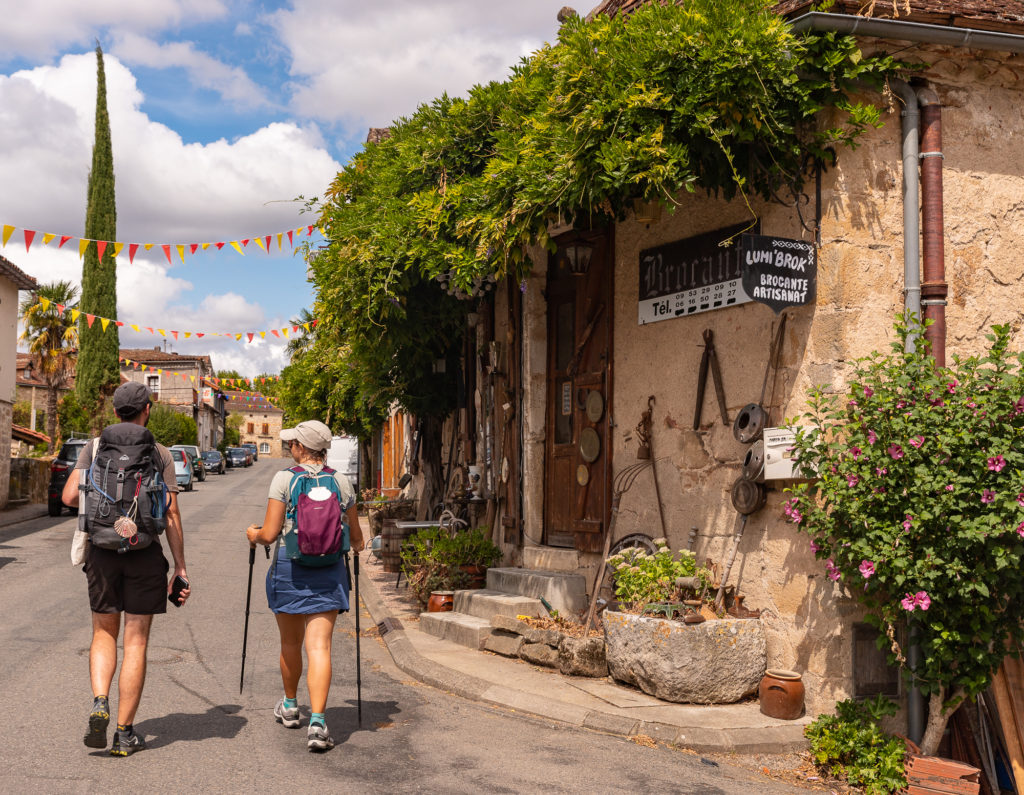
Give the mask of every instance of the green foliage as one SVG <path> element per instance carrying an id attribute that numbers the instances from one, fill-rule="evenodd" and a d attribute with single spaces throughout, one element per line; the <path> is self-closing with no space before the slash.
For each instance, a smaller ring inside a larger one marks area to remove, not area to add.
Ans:
<path id="1" fill-rule="evenodd" d="M 238 371 L 234 370 L 221 370 L 216 372 L 216 377 L 221 380 L 232 379 L 242 379 L 243 377 Z"/>
<path id="2" fill-rule="evenodd" d="M 13 404 L 12 411 L 12 423 L 24 427 L 29 427 L 31 422 L 31 402 L 23 400 Z M 40 414 L 37 410 L 37 421 Z M 45 423 L 40 423 L 41 427 Z"/>
<path id="3" fill-rule="evenodd" d="M 176 411 L 158 403 L 151 405 L 149 421 L 147 427 L 152 433 L 157 442 L 169 447 L 178 444 L 197 444 L 197 427 L 195 421 L 191 416 Z"/>
<path id="4" fill-rule="evenodd" d="M 475 307 L 467 298 L 481 298 L 504 276 L 519 281 L 531 270 L 523 246 L 548 243 L 547 222 L 557 217 L 583 228 L 624 217 L 634 198 L 647 197 L 673 205 L 680 192 L 700 189 L 713 194 L 769 197 L 800 188 L 810 160 L 832 158 L 836 146 L 853 146 L 862 130 L 879 123 L 878 109 L 849 99 L 866 85 L 877 85 L 897 67 L 886 55 L 863 56 L 852 38 L 828 34 L 797 37 L 763 0 L 694 0 L 683 5 L 650 4 L 625 17 L 568 20 L 556 41 L 519 63 L 508 80 L 474 87 L 466 99 L 441 96 L 394 123 L 386 140 L 366 146 L 337 176 L 318 210 L 328 246 L 306 252 L 318 293 L 313 313 L 319 320 L 311 347 L 297 352 L 285 374 L 284 398 L 293 419 L 317 415 L 338 431 L 371 430 L 394 403 L 417 416 L 445 416 L 453 405 L 466 313 Z M 435 372 L 438 359 L 447 362 L 444 375 Z"/>
<path id="5" fill-rule="evenodd" d="M 652 555 L 640 548 L 628 548 L 606 560 L 613 570 L 616 597 L 620 604 L 640 611 L 648 604 L 678 601 L 683 597 L 675 583 L 677 577 L 690 577 L 697 576 L 709 583 L 711 574 L 705 569 L 697 567 L 694 553 L 687 550 L 680 550 L 677 557 L 671 550 L 664 538 L 654 540 L 658 548 Z"/>
<path id="6" fill-rule="evenodd" d="M 71 391 L 62 398 L 58 406 L 58 420 L 61 437 L 67 439 L 73 433 L 84 435 L 89 433 L 91 425 L 89 414 L 83 409 L 79 403 L 75 392 Z"/>
<path id="7" fill-rule="evenodd" d="M 80 348 L 76 376 L 76 389 L 79 401 L 85 407 L 95 406 L 104 396 L 110 395 L 120 382 L 119 345 L 118 327 L 111 323 L 105 330 L 98 321 L 89 326 L 85 313 L 111 318 L 117 318 L 116 266 L 112 246 L 108 246 L 101 260 L 95 244 L 90 244 L 85 252 L 82 277 L 81 311 L 79 331 Z M 97 90 L 94 145 L 89 180 L 84 237 L 91 240 L 112 241 L 117 240 L 114 171 L 102 49 L 97 45 Z"/>
<path id="8" fill-rule="evenodd" d="M 224 455 L 228 447 L 238 446 L 240 442 L 240 429 L 243 422 L 243 416 L 238 413 L 231 413 L 226 417 L 225 424 L 225 430 L 224 437 L 216 448 Z"/>
<path id="9" fill-rule="evenodd" d="M 490 567 L 502 559 L 501 549 L 493 544 L 485 533 L 486 527 L 456 532 L 438 527 L 420 529 L 405 541 L 400 554 L 402 569 L 414 593 L 422 604 L 426 604 L 432 591 L 439 590 L 452 590 L 465 587 L 471 578 L 460 568 L 464 566 L 477 566 Z"/>
<path id="10" fill-rule="evenodd" d="M 819 473 L 816 483 L 796 486 L 785 513 L 807 533 L 830 578 L 841 582 L 869 611 L 869 618 L 889 639 L 893 659 L 902 664 L 905 658 L 895 640 L 895 626 L 907 620 L 918 635 L 924 660 L 914 678 L 922 690 L 952 705 L 987 688 L 1007 649 L 1024 640 L 1024 446 L 1024 354 L 1008 352 L 1010 327 L 994 326 L 988 351 L 979 357 L 955 358 L 950 367 L 937 368 L 916 325 L 900 319 L 890 355 L 876 352 L 856 362 L 848 393 L 841 395 L 814 390 L 804 428 L 797 428 L 795 451 L 805 474 Z M 908 334 L 918 334 L 909 351 L 904 349 Z"/>
<path id="11" fill-rule="evenodd" d="M 812 756 L 817 765 L 834 777 L 846 779 L 850 784 L 863 788 L 867 795 L 881 795 L 902 790 L 907 784 L 904 765 L 905 745 L 901 739 L 887 734 L 879 727 L 879 720 L 897 713 L 897 705 L 880 694 L 874 700 L 859 702 L 852 699 L 837 703 L 835 716 L 822 715 L 803 730 L 810 743 Z"/>

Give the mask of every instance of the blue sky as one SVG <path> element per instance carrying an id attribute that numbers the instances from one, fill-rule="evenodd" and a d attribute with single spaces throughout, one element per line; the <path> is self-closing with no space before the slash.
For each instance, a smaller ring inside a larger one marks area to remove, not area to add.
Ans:
<path id="1" fill-rule="evenodd" d="M 556 36 L 559 1 L 523 0 L 511 5 L 466 0 L 381 0 L 371 3 L 342 0 L 145 0 L 32 0 L 0 26 L 0 183 L 18 188 L 0 194 L 0 222 L 19 229 L 0 253 L 40 281 L 81 278 L 77 248 L 34 245 L 26 252 L 21 229 L 77 236 L 84 234 L 85 190 L 92 142 L 95 95 L 95 41 L 104 46 L 118 197 L 118 239 L 123 242 L 184 243 L 233 240 L 297 228 L 313 222 L 291 199 L 321 195 L 340 166 L 360 148 L 369 126 L 382 126 L 442 92 L 462 95 L 472 84 L 502 78 L 514 62 Z M 118 261 L 118 313 L 121 320 L 171 329 L 214 332 L 254 331 L 283 326 L 313 299 L 302 259 L 288 252 L 267 254 L 249 244 L 245 256 L 211 250 L 169 265 L 157 248 L 128 263 L 127 248 Z M 285 362 L 283 343 L 246 345 L 210 337 L 171 344 L 179 352 L 210 353 L 218 369 L 237 369 L 247 375 L 278 371 Z M 122 347 L 157 345 L 161 339 L 122 331 Z"/>

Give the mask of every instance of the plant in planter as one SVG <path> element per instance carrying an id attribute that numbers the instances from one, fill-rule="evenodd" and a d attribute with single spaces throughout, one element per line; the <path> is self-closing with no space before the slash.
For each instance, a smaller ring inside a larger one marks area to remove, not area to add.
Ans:
<path id="1" fill-rule="evenodd" d="M 503 552 L 486 537 L 482 529 L 454 532 L 437 526 L 419 530 L 407 539 L 401 552 L 402 570 L 418 600 L 426 607 L 431 592 L 441 590 L 455 590 L 468 587 L 472 581 L 472 575 L 465 567 L 477 565 L 487 567 L 500 560 Z"/>
<path id="2" fill-rule="evenodd" d="M 657 551 L 652 554 L 640 548 L 629 547 L 606 560 L 613 570 L 615 595 L 621 607 L 636 612 L 643 612 L 648 605 L 677 602 L 683 598 L 683 591 L 675 584 L 678 577 L 697 577 L 706 584 L 710 584 L 712 576 L 709 570 L 696 566 L 695 554 L 687 550 L 681 550 L 677 557 L 670 549 L 665 538 L 655 539 Z"/>
<path id="3" fill-rule="evenodd" d="M 929 717 L 921 746 L 924 755 L 934 755 L 950 714 L 965 699 L 986 689 L 1010 647 L 1024 640 L 1024 444 L 1024 354 L 1008 352 L 1010 326 L 994 326 L 989 349 L 982 357 L 956 358 L 950 367 L 936 368 L 917 326 L 900 319 L 890 355 L 872 354 L 856 363 L 847 395 L 818 390 L 812 394 L 804 428 L 796 428 L 795 454 L 806 476 L 817 475 L 817 482 L 795 486 L 785 509 L 787 517 L 812 537 L 811 547 L 825 563 L 825 573 L 868 609 L 868 617 L 890 640 L 891 658 L 930 699 Z M 907 670 L 904 650 L 897 642 L 896 627 L 905 621 L 921 650 L 922 661 L 915 671 Z"/>

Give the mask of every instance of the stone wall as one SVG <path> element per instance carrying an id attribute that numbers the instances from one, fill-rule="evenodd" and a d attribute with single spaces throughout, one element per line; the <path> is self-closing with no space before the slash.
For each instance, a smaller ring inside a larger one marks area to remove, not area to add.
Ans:
<path id="1" fill-rule="evenodd" d="M 47 502 L 51 459 L 16 457 L 10 459 L 10 477 L 7 491 L 9 503 L 29 503 L 38 504 Z"/>

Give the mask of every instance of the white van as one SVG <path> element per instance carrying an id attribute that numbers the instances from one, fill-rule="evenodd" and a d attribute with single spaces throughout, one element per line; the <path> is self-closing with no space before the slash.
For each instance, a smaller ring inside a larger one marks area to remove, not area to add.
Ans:
<path id="1" fill-rule="evenodd" d="M 354 491 L 358 494 L 358 468 L 359 450 L 357 437 L 347 436 L 334 436 L 331 445 L 327 452 L 326 464 L 332 468 L 347 475 L 352 483 Z"/>

